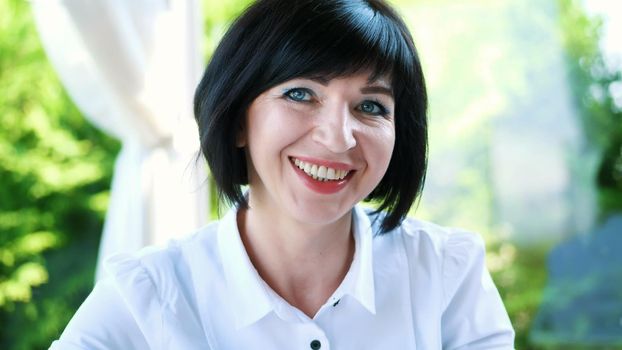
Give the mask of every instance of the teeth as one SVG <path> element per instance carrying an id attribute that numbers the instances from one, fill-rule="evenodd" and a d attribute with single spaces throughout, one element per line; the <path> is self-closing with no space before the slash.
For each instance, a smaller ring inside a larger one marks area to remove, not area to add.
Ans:
<path id="1" fill-rule="evenodd" d="M 298 168 L 302 170 L 314 179 L 322 181 L 336 180 L 340 180 L 347 176 L 349 171 L 343 170 L 339 170 L 323 166 L 319 166 L 315 164 L 308 163 L 295 158 L 294 159 L 294 163 Z"/>
<path id="2" fill-rule="evenodd" d="M 318 171 L 317 173 L 318 168 L 315 164 L 311 166 L 311 169 L 309 173 L 313 178 L 313 179 L 317 179 Z"/>
<path id="3" fill-rule="evenodd" d="M 318 169 L 318 171 L 317 176 L 321 178 L 327 178 L 327 168 L 324 166 L 320 166 Z"/>
<path id="4" fill-rule="evenodd" d="M 326 178 L 329 179 L 334 179 L 336 178 L 335 174 L 336 172 L 336 170 L 331 168 L 328 168 L 326 174 Z"/>

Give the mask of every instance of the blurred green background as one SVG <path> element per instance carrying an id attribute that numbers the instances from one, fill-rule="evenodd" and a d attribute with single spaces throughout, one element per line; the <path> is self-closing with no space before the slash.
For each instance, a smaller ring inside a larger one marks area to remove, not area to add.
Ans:
<path id="1" fill-rule="evenodd" d="M 521 28 L 541 28 L 560 44 L 561 59 L 558 65 L 567 81 L 571 105 L 575 108 L 585 151 L 566 162 L 579 179 L 576 186 L 594 188 L 594 226 L 622 209 L 622 116 L 609 87 L 622 81 L 620 72 L 607 67 L 599 48 L 601 21 L 587 15 L 579 1 L 563 0 L 543 2 L 511 0 L 497 1 L 475 0 L 461 8 L 453 5 L 461 2 L 421 0 L 417 1 L 395 1 L 411 27 L 422 57 L 431 93 L 431 160 L 443 159 L 447 153 L 459 146 L 470 161 L 452 181 L 458 183 L 458 195 L 425 198 L 415 214 L 441 223 L 465 226 L 483 233 L 488 243 L 488 263 L 517 332 L 516 349 L 622 349 L 620 338 L 609 343 L 585 342 L 534 336 L 533 325 L 543 298 L 554 300 L 558 295 L 547 295 L 547 256 L 556 243 L 577 233 L 573 228 L 566 234 L 536 232 L 537 239 L 520 239 L 526 235 L 533 238 L 534 232 L 514 232 L 510 235 L 500 216 L 499 196 L 491 182 L 491 153 L 481 151 L 489 148 L 491 130 L 510 103 L 534 98 L 531 83 L 521 75 L 525 72 L 540 75 L 548 69 L 538 56 L 547 57 L 550 48 L 538 38 L 528 36 L 518 43 L 506 42 L 500 33 L 517 29 L 506 20 L 517 17 Z M 119 143 L 88 124 L 65 92 L 43 52 L 27 1 L 5 0 L 0 4 L 0 348 L 20 350 L 45 349 L 60 333 L 93 286 L 95 263 L 115 157 L 120 147 Z M 204 2 L 206 40 L 205 57 L 209 57 L 230 20 L 247 4 L 248 0 L 236 0 L 219 3 Z M 474 47 L 474 43 L 487 44 L 484 56 L 461 55 Z M 454 28 L 440 28 L 435 21 L 452 16 L 456 19 Z M 463 14 L 470 12 L 476 17 L 487 11 L 504 14 L 469 21 Z M 509 65 L 497 66 L 486 58 L 506 55 Z M 473 68 L 485 64 L 490 77 Z M 464 93 L 448 95 L 449 90 Z"/>

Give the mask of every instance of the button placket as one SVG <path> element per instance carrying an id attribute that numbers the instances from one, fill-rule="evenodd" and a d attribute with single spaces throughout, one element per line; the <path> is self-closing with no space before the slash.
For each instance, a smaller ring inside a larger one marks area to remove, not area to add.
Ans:
<path id="1" fill-rule="evenodd" d="M 330 344 L 326 335 L 322 329 L 314 322 L 310 322 L 305 324 L 306 342 L 302 348 L 310 350 L 330 350 Z"/>

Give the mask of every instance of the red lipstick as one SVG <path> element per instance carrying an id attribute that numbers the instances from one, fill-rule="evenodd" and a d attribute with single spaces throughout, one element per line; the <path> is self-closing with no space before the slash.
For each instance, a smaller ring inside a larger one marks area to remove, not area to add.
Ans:
<path id="1" fill-rule="evenodd" d="M 314 164 L 327 166 L 339 170 L 350 170 L 348 174 L 341 180 L 334 180 L 322 181 L 314 179 L 295 165 L 293 159 L 290 158 L 290 162 L 293 168 L 296 173 L 307 187 L 315 192 L 322 194 L 332 194 L 337 192 L 344 188 L 352 177 L 355 171 L 347 164 L 327 161 L 320 161 L 313 159 L 313 161 L 309 161 L 308 158 L 297 158 L 297 159 Z"/>

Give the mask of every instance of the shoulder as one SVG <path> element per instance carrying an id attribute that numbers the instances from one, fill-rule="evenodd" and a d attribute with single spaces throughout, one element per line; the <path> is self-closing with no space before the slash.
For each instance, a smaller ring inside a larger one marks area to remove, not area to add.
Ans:
<path id="1" fill-rule="evenodd" d="M 194 233 L 182 239 L 170 241 L 166 246 L 152 246 L 146 247 L 134 253 L 113 255 L 104 262 L 107 277 L 114 284 L 125 299 L 129 298 L 134 295 L 144 296 L 150 296 L 162 301 L 173 300 L 185 288 L 189 288 L 192 280 L 191 272 L 192 256 L 199 250 L 210 256 L 210 250 L 216 246 L 216 231 L 220 222 L 216 221 L 200 229 Z"/>
<path id="2" fill-rule="evenodd" d="M 480 235 L 463 229 L 440 226 L 432 223 L 408 217 L 394 232 L 403 238 L 411 270 L 411 278 L 418 281 L 424 280 L 429 283 L 428 289 L 438 287 L 443 334 L 443 348 L 474 348 L 513 349 L 514 332 L 500 296 L 486 267 L 485 258 L 485 243 Z M 437 278 L 425 280 L 431 272 L 435 273 Z"/>
<path id="3" fill-rule="evenodd" d="M 214 223 L 181 240 L 173 241 L 165 247 L 147 247 L 133 254 L 117 254 L 107 259 L 104 264 L 106 273 L 74 316 L 58 341 L 53 344 L 52 349 L 80 348 L 97 349 L 159 349 L 169 336 L 183 334 L 200 334 L 201 330 L 193 309 L 195 297 L 190 262 L 185 251 L 188 247 L 210 244 L 218 223 Z"/>
<path id="4" fill-rule="evenodd" d="M 400 230 L 408 249 L 408 245 L 416 247 L 418 255 L 432 251 L 437 260 L 444 286 L 446 302 L 452 298 L 459 285 L 464 282 L 468 275 L 477 271 L 482 274 L 486 269 L 485 264 L 486 245 L 484 241 L 479 234 L 461 228 L 449 227 L 444 227 L 436 224 L 413 218 L 407 218 L 401 225 Z"/>
<path id="5" fill-rule="evenodd" d="M 368 216 L 372 225 L 373 232 L 380 236 L 385 235 L 394 235 L 401 236 L 408 250 L 416 247 L 419 254 L 425 252 L 433 255 L 441 260 L 446 259 L 458 261 L 462 261 L 474 258 L 478 256 L 483 256 L 485 252 L 485 242 L 479 234 L 464 229 L 452 227 L 446 227 L 430 222 L 412 217 L 408 217 L 397 227 L 392 231 L 382 234 L 378 234 L 380 223 L 385 213 L 373 213 L 372 211 L 366 210 Z"/>
<path id="6" fill-rule="evenodd" d="M 483 249 L 485 245 L 483 240 L 479 234 L 460 228 L 442 226 L 429 222 L 413 218 L 406 218 L 402 223 L 399 228 L 408 240 L 423 240 L 428 241 L 436 247 L 441 252 L 471 251 Z"/>
<path id="7" fill-rule="evenodd" d="M 464 229 L 452 227 L 446 227 L 415 218 L 408 217 L 395 230 L 382 234 L 377 234 L 378 237 L 389 236 L 401 239 L 403 243 L 411 274 L 421 271 L 433 272 L 429 283 L 439 286 L 442 291 L 443 299 L 443 305 L 447 305 L 456 294 L 462 284 L 469 282 L 476 283 L 478 279 L 474 274 L 486 274 L 485 257 L 485 242 L 479 234 Z M 379 224 L 383 214 L 368 213 L 374 232 L 378 232 Z"/>

